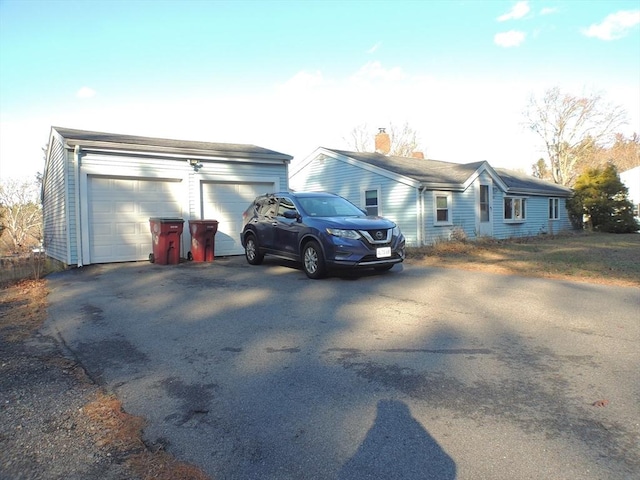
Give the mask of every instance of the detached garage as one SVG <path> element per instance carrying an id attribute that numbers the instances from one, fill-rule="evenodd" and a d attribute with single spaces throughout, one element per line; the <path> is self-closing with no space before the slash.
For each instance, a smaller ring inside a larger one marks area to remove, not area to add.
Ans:
<path id="1" fill-rule="evenodd" d="M 191 243 L 187 220 L 215 219 L 219 222 L 216 237 L 216 256 L 243 254 L 239 238 L 242 225 L 242 213 L 257 195 L 288 189 L 288 167 L 291 156 L 252 145 L 184 141 L 94 132 L 53 127 L 50 135 L 43 180 L 44 241 L 47 255 L 67 265 L 81 266 L 90 264 L 147 260 L 152 249 L 149 217 L 183 218 L 185 223 L 181 244 L 181 257 L 186 258 Z"/>

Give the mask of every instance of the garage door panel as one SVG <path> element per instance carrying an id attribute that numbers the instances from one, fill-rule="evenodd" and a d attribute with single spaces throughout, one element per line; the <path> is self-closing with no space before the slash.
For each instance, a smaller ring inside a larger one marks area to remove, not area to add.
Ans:
<path id="1" fill-rule="evenodd" d="M 270 182 L 241 182 L 237 183 L 217 182 L 202 182 L 203 219 L 214 219 L 219 222 L 215 240 L 215 249 L 216 255 L 235 255 L 244 253 L 240 240 L 240 234 L 242 230 L 242 214 L 256 197 L 265 193 L 274 191 L 275 185 Z"/>
<path id="2" fill-rule="evenodd" d="M 123 236 L 130 235 L 128 236 L 134 235 L 134 237 L 137 233 L 136 223 L 132 222 L 130 223 L 118 223 L 116 233 Z"/>
<path id="3" fill-rule="evenodd" d="M 166 180 L 98 177 L 89 176 L 89 234 L 91 263 L 104 263 L 124 261 L 146 260 L 152 249 L 149 217 L 183 217 L 180 205 L 180 182 Z"/>
<path id="4" fill-rule="evenodd" d="M 136 207 L 135 203 L 131 202 L 117 202 L 115 205 L 115 213 L 124 214 L 128 214 L 126 213 L 132 214 L 136 212 Z"/>
<path id="5" fill-rule="evenodd" d="M 112 234 L 112 226 L 109 222 L 108 224 L 102 223 L 94 223 L 94 236 L 98 239 L 105 237 L 110 237 Z"/>

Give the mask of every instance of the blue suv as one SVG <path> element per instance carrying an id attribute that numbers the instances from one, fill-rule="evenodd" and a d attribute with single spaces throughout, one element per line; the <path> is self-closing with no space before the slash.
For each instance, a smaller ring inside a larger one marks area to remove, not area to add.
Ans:
<path id="1" fill-rule="evenodd" d="M 243 228 L 241 239 L 248 264 L 259 265 L 266 254 L 301 262 L 307 277 L 314 279 L 323 278 L 329 270 L 349 268 L 371 268 L 381 271 L 390 270 L 394 264 L 403 262 L 405 255 L 405 239 L 396 224 L 382 217 L 370 216 L 342 197 L 329 193 L 284 192 L 263 195 L 255 199 L 251 206 L 243 213 Z"/>

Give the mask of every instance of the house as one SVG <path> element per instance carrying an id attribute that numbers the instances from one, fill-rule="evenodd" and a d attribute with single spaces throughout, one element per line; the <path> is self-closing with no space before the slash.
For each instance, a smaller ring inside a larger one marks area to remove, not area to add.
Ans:
<path id="1" fill-rule="evenodd" d="M 555 234 L 572 228 L 566 208 L 566 201 L 572 194 L 571 189 L 508 170 L 494 168 L 486 161 L 461 164 L 424 159 L 420 153 L 410 157 L 388 156 L 390 142 L 387 134 L 382 130 L 376 137 L 376 153 L 351 152 L 320 147 L 292 168 L 289 180 L 291 188 L 298 190 L 322 190 L 337 193 L 372 214 L 384 216 L 396 222 L 404 233 L 409 246 L 428 245 L 438 241 L 458 237 L 473 239 L 485 236 L 501 239 L 536 235 L 544 233 Z"/>
<path id="2" fill-rule="evenodd" d="M 148 259 L 153 247 L 149 218 L 154 217 L 182 218 L 184 222 L 180 256 L 186 258 L 191 242 L 187 220 L 211 219 L 219 221 L 215 242 L 216 256 L 242 254 L 243 250 L 239 240 L 242 227 L 242 213 L 258 194 L 288 189 L 288 169 L 292 156 L 251 145 L 172 140 L 52 127 L 46 156 L 42 192 L 44 223 L 44 241 L 47 255 L 67 265 L 81 266 L 91 264 L 143 260 Z"/>
<path id="3" fill-rule="evenodd" d="M 628 190 L 628 199 L 633 205 L 633 212 L 636 217 L 640 216 L 640 165 L 620 173 L 619 176 L 622 182 L 624 183 Z"/>

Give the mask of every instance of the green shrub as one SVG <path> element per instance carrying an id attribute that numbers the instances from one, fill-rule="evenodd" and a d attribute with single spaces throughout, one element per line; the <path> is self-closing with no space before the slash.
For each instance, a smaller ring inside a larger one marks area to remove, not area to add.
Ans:
<path id="1" fill-rule="evenodd" d="M 568 202 L 567 206 L 572 223 L 578 228 L 584 227 L 583 223 L 586 215 L 587 226 L 596 231 L 615 233 L 630 233 L 640 230 L 640 225 L 633 215 L 633 205 L 628 198 L 628 189 L 621 181 L 616 168 L 613 164 L 609 164 L 605 169 L 599 168 L 589 169 L 578 178 L 574 187 L 574 195 Z"/>

